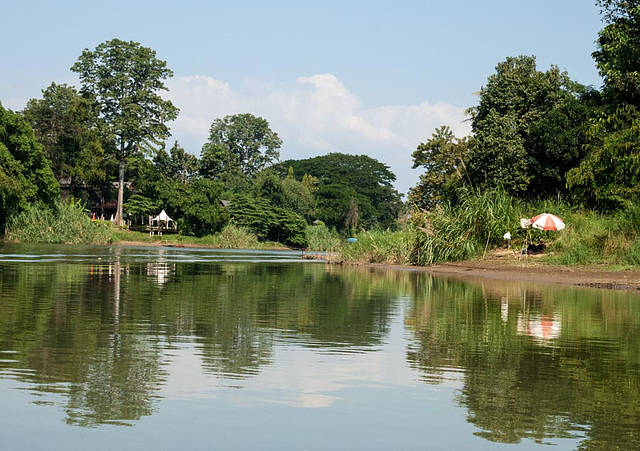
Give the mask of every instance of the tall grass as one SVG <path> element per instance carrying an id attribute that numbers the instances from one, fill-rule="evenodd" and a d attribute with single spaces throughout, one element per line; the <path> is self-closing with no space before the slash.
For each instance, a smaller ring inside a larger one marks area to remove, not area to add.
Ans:
<path id="1" fill-rule="evenodd" d="M 413 232 L 409 230 L 401 231 L 387 231 L 362 231 L 356 235 L 357 241 L 353 243 L 349 243 L 344 240 L 338 249 L 341 258 L 344 262 L 355 263 L 374 263 L 392 265 L 407 265 L 411 264 L 411 254 L 415 236 Z"/>
<path id="2" fill-rule="evenodd" d="M 463 189 L 459 195 L 460 202 L 456 205 L 446 204 L 440 206 L 433 212 L 416 212 L 411 221 L 416 230 L 416 240 L 412 255 L 412 261 L 419 265 L 429 265 L 439 262 L 469 259 L 480 255 L 486 250 L 504 242 L 503 235 L 507 232 L 517 234 L 517 225 L 522 214 L 523 207 L 521 203 L 502 190 L 495 190 L 480 192 L 470 189 Z"/>
<path id="3" fill-rule="evenodd" d="M 482 192 L 466 189 L 459 193 L 460 202 L 456 205 L 444 204 L 432 212 L 417 212 L 413 215 L 412 223 L 416 230 L 416 239 L 412 254 L 412 263 L 420 265 L 428 265 L 440 262 L 471 259 L 483 255 L 485 251 L 505 245 L 504 234 L 509 231 L 515 248 L 523 243 L 525 238 L 530 242 L 544 238 L 547 244 L 547 262 L 566 265 L 590 265 L 597 264 L 640 265 L 640 203 L 631 201 L 616 215 L 606 216 L 593 212 L 579 211 L 561 199 L 526 202 L 512 197 L 502 190 L 494 190 Z M 556 232 L 545 232 L 533 229 L 523 230 L 519 224 L 519 218 L 528 218 L 543 212 L 553 213 L 563 218 L 567 229 Z"/>
<path id="4" fill-rule="evenodd" d="M 238 249 L 252 249 L 263 247 L 258 240 L 257 236 L 248 229 L 244 227 L 230 223 L 218 234 L 211 236 L 211 245 L 219 248 Z"/>
<path id="5" fill-rule="evenodd" d="M 51 207 L 40 204 L 35 204 L 7 221 L 7 231 L 5 239 L 12 241 L 38 243 L 96 244 L 103 244 L 111 241 L 107 226 L 94 222 L 85 214 L 82 205 L 78 202 L 59 200 Z"/>
<path id="6" fill-rule="evenodd" d="M 324 224 L 320 224 L 318 225 L 309 225 L 306 229 L 306 233 L 308 245 L 307 246 L 309 250 L 318 251 L 330 251 L 338 249 L 343 241 L 339 234 L 334 230 L 330 229 Z"/>

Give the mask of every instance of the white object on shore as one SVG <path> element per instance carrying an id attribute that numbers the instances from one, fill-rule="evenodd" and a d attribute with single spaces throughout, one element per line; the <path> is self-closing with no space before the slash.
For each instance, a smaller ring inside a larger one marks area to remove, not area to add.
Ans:
<path id="1" fill-rule="evenodd" d="M 507 240 L 511 240 L 511 236 L 510 232 L 506 232 L 503 236 L 503 239 Z"/>

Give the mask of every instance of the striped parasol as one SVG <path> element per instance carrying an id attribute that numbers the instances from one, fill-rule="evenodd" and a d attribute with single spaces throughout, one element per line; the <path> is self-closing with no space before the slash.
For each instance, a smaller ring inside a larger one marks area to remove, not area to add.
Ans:
<path id="1" fill-rule="evenodd" d="M 537 229 L 547 231 L 556 231 L 564 229 L 565 225 L 562 219 L 554 215 L 547 213 L 542 214 L 538 215 L 531 218 L 531 226 Z"/>

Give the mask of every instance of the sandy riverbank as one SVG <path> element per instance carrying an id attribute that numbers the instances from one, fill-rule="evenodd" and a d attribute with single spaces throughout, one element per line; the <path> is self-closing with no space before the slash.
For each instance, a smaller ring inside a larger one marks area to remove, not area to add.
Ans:
<path id="1" fill-rule="evenodd" d="M 459 277 L 474 277 L 513 281 L 518 281 L 540 283 L 548 283 L 598 288 L 615 289 L 640 290 L 640 270 L 624 270 L 614 271 L 606 266 L 564 266 L 545 264 L 535 257 L 523 258 L 519 260 L 509 256 L 499 254 L 490 256 L 485 259 L 471 261 L 453 262 L 427 267 L 417 267 L 395 266 L 399 269 L 418 271 L 424 271 L 439 274 L 446 274 Z"/>

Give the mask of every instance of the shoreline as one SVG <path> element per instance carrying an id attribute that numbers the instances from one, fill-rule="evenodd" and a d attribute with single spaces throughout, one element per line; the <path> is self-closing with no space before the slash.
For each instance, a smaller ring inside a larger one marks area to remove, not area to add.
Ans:
<path id="1" fill-rule="evenodd" d="M 443 263 L 431 266 L 419 266 L 349 262 L 340 263 L 328 260 L 327 264 L 342 264 L 350 266 L 363 266 L 372 268 L 433 273 L 462 278 L 478 278 L 536 283 L 545 283 L 592 288 L 640 291 L 640 269 L 630 269 L 612 270 L 606 266 L 564 266 L 540 263 L 536 255 L 523 261 L 513 259 L 505 253 L 497 252 L 488 255 L 486 259 Z M 172 247 L 218 249 L 218 247 L 192 243 L 171 243 L 139 241 L 119 241 L 108 244 L 119 246 Z M 262 250 L 288 250 L 283 247 L 266 247 Z"/>
<path id="2" fill-rule="evenodd" d="M 463 278 L 479 278 L 509 281 L 552 284 L 591 288 L 640 291 L 640 270 L 627 270 L 613 271 L 598 267 L 573 267 L 532 263 L 522 264 L 514 264 L 492 260 L 475 260 L 471 261 L 451 262 L 427 267 L 395 265 L 369 265 L 372 267 L 425 272 Z"/>

